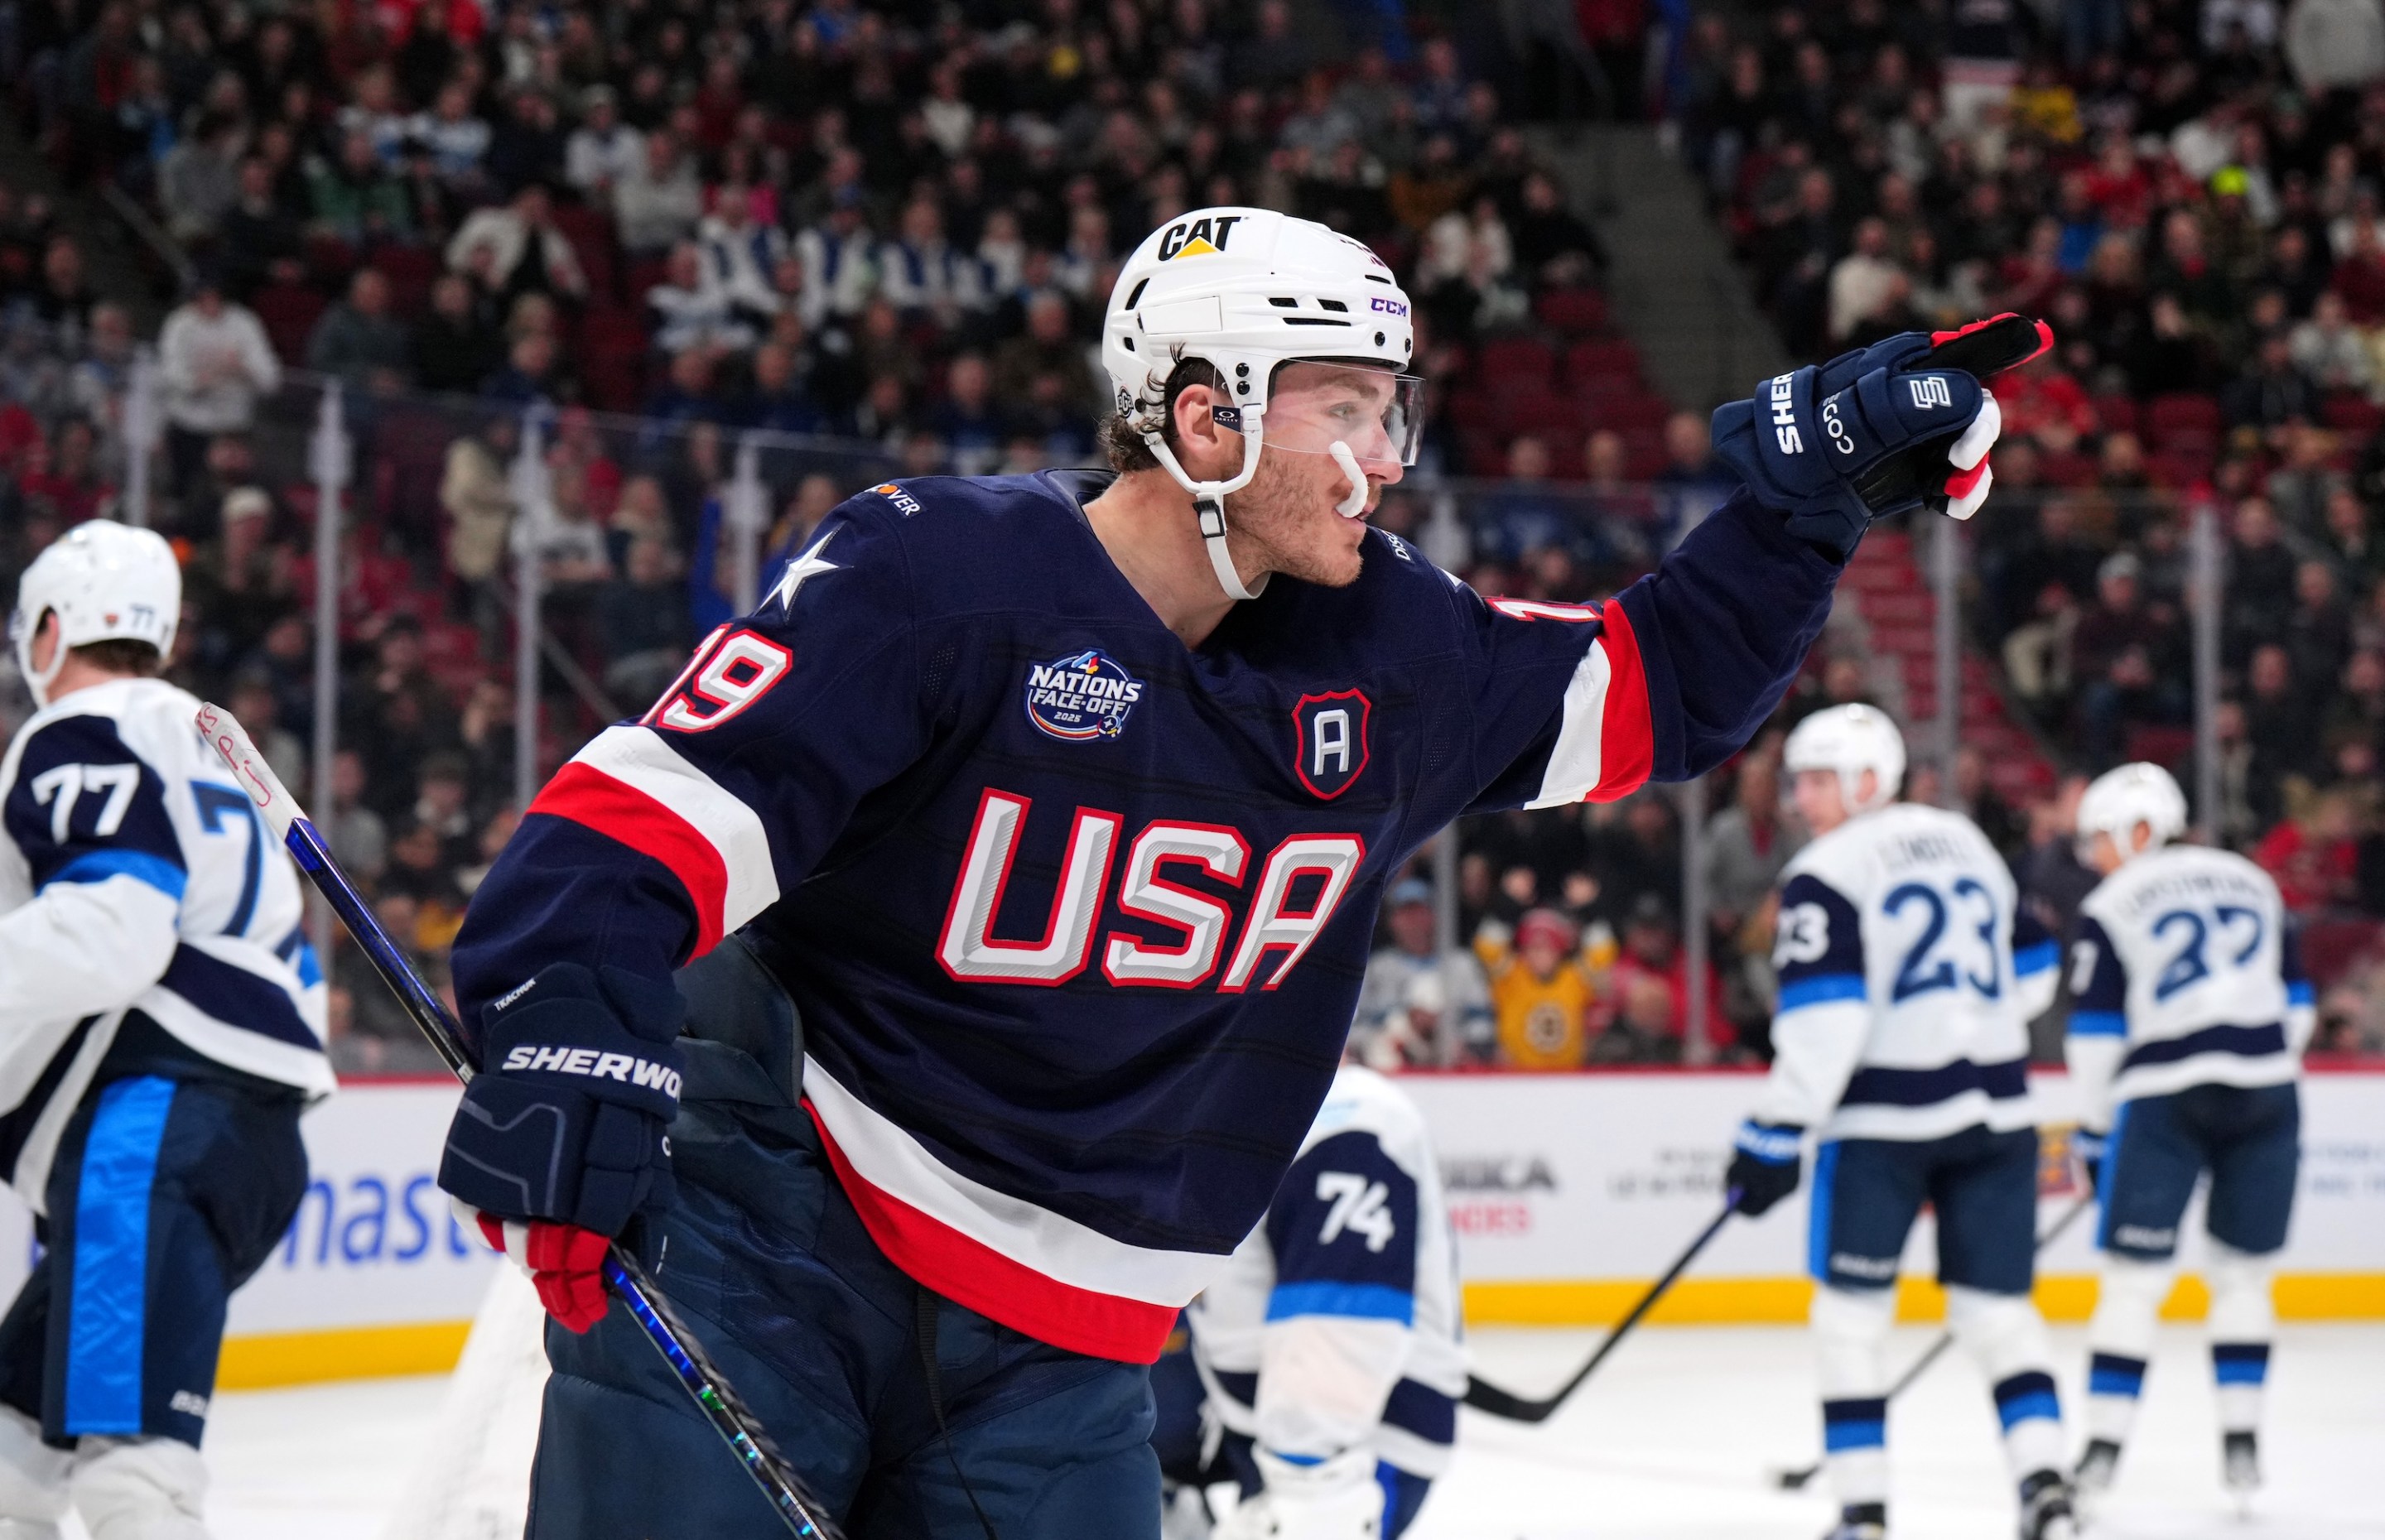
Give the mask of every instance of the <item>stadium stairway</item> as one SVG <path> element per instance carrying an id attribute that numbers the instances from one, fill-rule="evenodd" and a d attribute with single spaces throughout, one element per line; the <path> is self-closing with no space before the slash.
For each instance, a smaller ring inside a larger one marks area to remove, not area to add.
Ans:
<path id="1" fill-rule="evenodd" d="M 1919 759 L 1933 732 L 1938 711 L 1935 645 L 1936 595 L 1915 556 L 1913 536 L 1905 530 L 1876 528 L 1864 540 L 1841 583 L 1841 593 L 1853 601 L 1867 628 L 1874 677 L 1901 687 L 1903 720 Z M 2031 732 L 2013 716 L 1997 684 L 1994 667 L 1966 640 L 1961 664 L 1960 741 L 1981 751 L 1991 786 L 2014 806 L 2046 796 L 2055 783 L 2055 770 Z"/>

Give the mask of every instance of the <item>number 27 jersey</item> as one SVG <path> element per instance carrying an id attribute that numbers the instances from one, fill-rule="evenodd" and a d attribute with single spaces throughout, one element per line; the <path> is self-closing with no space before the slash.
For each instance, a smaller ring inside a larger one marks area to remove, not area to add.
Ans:
<path id="1" fill-rule="evenodd" d="M 2056 977 L 2056 947 L 2045 929 L 2017 907 L 2015 884 L 2002 858 L 1968 819 L 1929 806 L 1899 804 L 1851 820 L 1804 848 L 1784 873 L 1775 950 L 1779 992 L 1774 1028 L 1776 1065 L 1755 1114 L 1764 1121 L 1823 1127 L 1824 1136 L 1919 1140 L 1941 1137 L 1980 1124 L 2001 1131 L 2030 1125 L 2034 1119 L 2027 1081 L 2028 1021 L 2050 1003 Z"/>

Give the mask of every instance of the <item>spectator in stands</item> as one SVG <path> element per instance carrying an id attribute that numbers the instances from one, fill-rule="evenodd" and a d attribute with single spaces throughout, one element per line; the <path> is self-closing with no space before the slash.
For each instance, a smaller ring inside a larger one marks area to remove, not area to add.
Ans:
<path id="1" fill-rule="evenodd" d="M 753 346 L 757 335 L 729 289 L 714 279 L 702 252 L 693 242 L 681 242 L 673 247 L 666 264 L 663 281 L 648 289 L 644 296 L 655 350 L 668 355 L 686 351 L 741 352 Z"/>
<path id="2" fill-rule="evenodd" d="M 1873 217 L 1861 220 L 1854 227 L 1851 250 L 1831 268 L 1828 282 L 1828 321 L 1829 340 L 1835 344 L 1844 343 L 1860 326 L 1883 315 L 1899 296 L 1904 275 L 1889 257 L 1890 246 L 1887 227 L 1882 220 Z"/>
<path id="3" fill-rule="evenodd" d="M 1542 550 L 1569 541 L 1575 530 L 1570 505 L 1550 480 L 1552 463 L 1547 442 L 1535 434 L 1521 434 L 1508 443 L 1505 481 L 1484 503 L 1476 537 L 1482 554 L 1509 563 L 1522 562 Z"/>
<path id="4" fill-rule="evenodd" d="M 2283 543 L 2276 515 L 2265 499 L 2251 496 L 2240 502 L 2233 524 L 2233 539 L 2229 554 L 2229 578 L 2226 590 L 2228 637 L 2231 660 L 2241 660 L 2251 644 L 2282 638 L 2293 602 L 2297 563 Z"/>
<path id="5" fill-rule="evenodd" d="M 648 538 L 631 541 L 619 576 L 606 584 L 598 599 L 598 634 L 606 663 L 603 682 L 607 692 L 623 703 L 657 700 L 686 661 L 692 641 L 685 586 L 675 570 L 672 552 L 658 540 Z"/>
<path id="6" fill-rule="evenodd" d="M 448 566 L 468 587 L 482 595 L 479 616 L 493 625 L 503 602 L 491 587 L 506 559 L 516 508 L 510 471 L 519 441 L 518 418 L 512 413 L 494 413 L 481 419 L 477 430 L 459 434 L 447 447 L 439 497 L 450 521 L 445 554 Z"/>
<path id="7" fill-rule="evenodd" d="M 158 168 L 157 189 L 169 235 L 178 242 L 202 246 L 213 240 L 223 216 L 232 207 L 240 193 L 238 172 L 241 124 L 228 117 L 212 113 L 200 118 L 190 135 L 167 153 Z"/>
<path id="8" fill-rule="evenodd" d="M 2341 792 L 2310 797 L 2303 813 L 2279 820 L 2251 851 L 2253 858 L 2276 879 L 2287 908 L 2297 913 L 2351 904 L 2357 896 L 2357 841 L 2359 834 L 2353 798 Z"/>
<path id="9" fill-rule="evenodd" d="M 2294 0 L 2283 29 L 2283 54 L 2305 93 L 2317 99 L 2338 91 L 2356 91 L 2385 74 L 2385 8 L 2376 0 Z"/>
<path id="10" fill-rule="evenodd" d="M 335 753 L 332 763 L 332 808 L 323 826 L 327 842 L 343 868 L 369 891 L 377 885 L 388 861 L 388 834 L 383 819 L 363 801 L 367 782 L 365 757 L 355 748 L 342 748 Z"/>
<path id="11" fill-rule="evenodd" d="M 303 236 L 299 219 L 282 206 L 274 192 L 272 167 L 262 158 L 252 155 L 240 162 L 236 175 L 236 197 L 217 221 L 219 265 L 229 288 L 237 294 L 247 296 L 268 282 L 296 284 L 305 277 Z"/>
<path id="12" fill-rule="evenodd" d="M 360 249 L 386 242 L 411 242 L 419 230 L 411 189 L 376 153 L 368 131 L 360 128 L 342 135 L 333 157 L 309 156 L 306 171 L 314 230 Z"/>
<path id="13" fill-rule="evenodd" d="M 2313 559 L 2299 564 L 2295 576 L 2295 604 L 2287 620 L 2284 640 L 2295 677 L 2321 688 L 2340 676 L 2351 652 L 2351 618 L 2338 589 L 2334 568 L 2324 561 Z"/>
<path id="14" fill-rule="evenodd" d="M 1718 983 L 1710 967 L 1693 986 L 1674 909 L 1660 896 L 1653 892 L 1641 894 L 1631 904 L 1623 927 L 1620 950 L 1606 977 L 1606 996 L 1622 1003 L 1624 1010 L 1593 1045 L 1592 1059 L 1602 1062 L 1680 1062 L 1685 1052 L 1692 987 L 1704 990 L 1707 1001 L 1706 1020 L 1710 1033 L 1722 1024 Z M 1634 1009 L 1635 993 L 1642 1002 Z"/>
<path id="15" fill-rule="evenodd" d="M 2276 820 L 2285 807 L 2285 783 L 2290 776 L 2308 780 L 2317 771 L 2317 718 L 2311 694 L 2294 676 L 2291 654 L 2281 643 L 2264 643 L 2252 651 L 2247 669 L 2248 692 L 2244 707 L 2246 739 L 2251 751 L 2246 791 L 2252 812 L 2264 826 Z"/>
<path id="16" fill-rule="evenodd" d="M 406 136 L 427 153 L 436 174 L 446 190 L 457 196 L 472 199 L 489 186 L 484 165 L 492 139 L 491 126 L 473 110 L 473 88 L 465 80 L 455 78 L 441 87 L 428 110 L 418 114 L 407 124 Z"/>
<path id="17" fill-rule="evenodd" d="M 2140 558 L 2124 550 L 2106 558 L 2098 573 L 2096 601 L 2079 615 L 2071 640 L 2071 669 L 2079 685 L 2080 734 L 2088 765 L 2100 771 L 2125 758 L 2126 729 L 2132 724 L 2172 720 L 2183 713 L 2185 665 L 2175 625 L 2164 614 L 2142 601 Z"/>
<path id="18" fill-rule="evenodd" d="M 307 342 L 306 359 L 308 368 L 341 378 L 351 391 L 366 394 L 392 394 L 406 383 L 411 372 L 411 342 L 405 327 L 389 314 L 389 283 L 378 269 L 361 267 L 351 279 L 346 300 L 326 310 Z"/>
<path id="19" fill-rule="evenodd" d="M 489 184 L 510 191 L 533 183 L 555 184 L 564 180 L 567 140 L 553 98 L 536 84 L 527 81 L 518 83 L 509 96 L 506 116 L 493 128 L 484 163 Z"/>
<path id="20" fill-rule="evenodd" d="M 493 369 L 498 357 L 493 307 L 480 303 L 470 281 L 459 274 L 442 274 L 431 288 L 429 307 L 414 327 L 408 351 L 418 384 L 424 390 L 454 393 L 473 392 Z"/>
<path id="21" fill-rule="evenodd" d="M 642 158 L 613 184 L 611 203 L 621 246 L 633 257 L 652 256 L 693 235 L 704 212 L 703 188 L 693 163 L 670 130 L 658 127 L 645 136 Z"/>
<path id="22" fill-rule="evenodd" d="M 2327 291 L 2317 295 L 2306 318 L 2295 325 L 2289 342 L 2292 364 L 2323 391 L 2370 392 L 2377 380 L 2375 365 L 2365 338 L 2352 324 L 2341 294 Z"/>
<path id="23" fill-rule="evenodd" d="M 955 330 L 987 304 L 979 261 L 953 247 L 945 237 L 943 214 L 933 199 L 920 196 L 905 205 L 896 240 L 882 243 L 878 254 L 881 294 L 909 321 L 930 323 L 947 333 Z M 1105 245 L 1100 255 L 1106 259 L 1105 220 L 1101 238 Z M 1099 209 L 1080 211 L 1098 217 Z"/>
<path id="24" fill-rule="evenodd" d="M 2317 416 L 2317 392 L 2310 379 L 2294 365 L 2291 338 L 2278 331 L 2263 335 L 2244 373 L 2222 391 L 2222 405 L 2229 425 L 2276 429 L 2296 421 L 2307 422 Z"/>
<path id="25" fill-rule="evenodd" d="M 792 255 L 792 248 L 783 231 L 755 217 L 753 191 L 741 181 L 724 181 L 714 194 L 711 213 L 699 223 L 697 237 L 706 283 L 718 292 L 731 307 L 764 320 L 777 309 L 771 276 L 780 261 Z"/>
<path id="26" fill-rule="evenodd" d="M 1536 168 L 1521 183 L 1521 205 L 1511 230 L 1517 267 L 1541 285 L 1558 288 L 1581 286 L 1594 281 L 1606 268 L 1608 256 L 1597 233 L 1568 206 L 1554 177 Z"/>
<path id="27" fill-rule="evenodd" d="M 553 404 L 564 395 L 570 382 L 558 375 L 559 353 L 555 338 L 543 331 L 527 329 L 515 336 L 506 351 L 505 362 L 482 381 L 479 394 L 486 402 L 521 407 L 542 403 Z"/>
<path id="28" fill-rule="evenodd" d="M 280 388 L 281 366 L 255 313 L 227 298 L 219 276 L 203 267 L 187 301 L 169 315 L 159 337 L 159 366 L 168 455 L 178 491 L 196 477 L 209 440 L 219 434 L 245 432 L 251 426 L 259 396 Z"/>
<path id="29" fill-rule="evenodd" d="M 587 280 L 569 240 L 555 224 L 546 186 L 532 181 L 517 190 L 508 204 L 481 208 L 468 217 L 449 242 L 444 255 L 449 269 L 472 279 L 485 293 L 506 304 L 524 293 L 540 293 L 572 302 L 586 299 Z"/>
<path id="30" fill-rule="evenodd" d="M 849 320 L 864 311 L 877 288 L 877 242 L 865 225 L 862 194 L 857 187 L 838 188 L 825 220 L 798 231 L 793 247 L 804 267 L 805 324 L 816 331 L 833 321 Z"/>
<path id="31" fill-rule="evenodd" d="M 1461 949 L 1443 953 L 1436 948 L 1436 915 L 1430 884 L 1416 877 L 1396 883 L 1385 901 L 1384 920 L 1390 941 L 1369 959 L 1352 1031 L 1353 1047 L 1364 1062 L 1381 1069 L 1488 1062 L 1495 1049 L 1490 989 L 1477 958 Z M 1419 979 L 1432 979 L 1438 989 L 1417 990 Z"/>
<path id="32" fill-rule="evenodd" d="M 1715 815 L 1708 826 L 1703 853 L 1710 922 L 1718 933 L 1733 933 L 1763 903 L 1789 859 L 1806 842 L 1804 827 L 1784 813 L 1778 773 L 1777 746 L 1767 742 L 1741 757 L 1731 804 Z"/>
<path id="33" fill-rule="evenodd" d="M 1580 929 L 1567 916 L 1549 908 L 1533 908 L 1517 921 L 1512 951 L 1494 938 L 1478 936 L 1477 950 L 1487 951 L 1485 962 L 1494 1018 L 1498 1062 L 1504 1068 L 1522 1070 L 1567 1070 L 1585 1063 L 1593 1025 L 1589 1017 L 1598 994 L 1580 952 Z"/>
<path id="34" fill-rule="evenodd" d="M 591 206 L 603 207 L 610 204 L 617 188 L 646 167 L 645 136 L 620 120 L 618 94 L 612 86 L 601 83 L 589 86 L 581 94 L 582 118 L 567 142 L 563 178 Z"/>

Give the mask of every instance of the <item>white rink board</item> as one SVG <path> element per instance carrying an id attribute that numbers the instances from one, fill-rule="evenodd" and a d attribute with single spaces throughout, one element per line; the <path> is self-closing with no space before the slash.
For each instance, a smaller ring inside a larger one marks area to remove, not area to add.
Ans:
<path id="1" fill-rule="evenodd" d="M 1577 1074 L 1467 1074 L 1405 1075 L 1399 1083 L 1423 1108 L 1439 1153 L 1460 1239 L 1461 1270 L 1467 1282 L 1650 1279 L 1661 1273 L 1717 1210 L 1731 1136 L 1761 1084 L 1753 1074 L 1622 1072 Z M 2313 1074 L 2304 1082 L 2304 1167 L 2284 1266 L 2294 1272 L 2385 1273 L 2385 1072 Z M 1805 1273 L 1806 1217 L 1804 1191 L 1760 1220 L 1729 1224 L 1696 1263 L 1701 1278 L 1789 1278 Z M 2089 1223 L 2082 1221 L 2042 1256 L 2041 1272 L 2079 1274 L 2095 1267 Z M 2067 1075 L 2055 1073 L 2031 1076 L 2047 1128 L 2074 1124 Z M 1926 1218 L 1908 1248 L 1907 1271 L 1929 1274 L 1935 1244 Z M 2046 1182 L 2041 1230 L 2075 1201 L 2075 1195 Z"/>

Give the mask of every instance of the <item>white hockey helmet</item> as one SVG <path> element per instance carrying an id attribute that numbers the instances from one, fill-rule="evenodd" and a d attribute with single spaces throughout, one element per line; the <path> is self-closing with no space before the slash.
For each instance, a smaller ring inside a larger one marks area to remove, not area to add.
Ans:
<path id="1" fill-rule="evenodd" d="M 151 643 L 162 657 L 170 654 L 179 623 L 182 578 L 171 546 L 156 532 L 98 518 L 77 525 L 42 552 L 22 574 L 10 627 L 18 664 L 37 702 L 46 705 L 48 687 L 63 665 L 69 649 L 112 639 Z M 45 614 L 57 615 L 61 640 L 46 668 L 36 671 L 31 657 L 32 641 Z"/>
<path id="2" fill-rule="evenodd" d="M 1421 379 L 1409 372 L 1414 348 L 1410 302 L 1386 266 L 1365 244 L 1315 222 L 1251 207 L 1213 207 L 1189 212 L 1149 234 L 1122 266 L 1103 322 L 1102 359 L 1113 385 L 1112 405 L 1195 502 L 1213 567 L 1230 597 L 1251 599 L 1227 556 L 1223 498 L 1247 485 L 1256 473 L 1263 439 L 1278 449 L 1331 455 L 1353 484 L 1339 511 L 1355 517 L 1366 506 L 1367 465 L 1414 465 L 1421 434 Z M 1238 476 L 1224 481 L 1196 481 L 1186 473 L 1165 441 L 1168 381 L 1181 361 L 1206 362 L 1223 380 L 1237 417 L 1219 421 L 1245 435 L 1244 459 Z M 1264 434 L 1271 390 L 1280 366 L 1305 360 L 1381 371 L 1392 386 L 1377 422 L 1361 424 L 1280 424 L 1274 435 Z"/>
<path id="3" fill-rule="evenodd" d="M 1805 718 L 1789 735 L 1783 751 L 1783 767 L 1792 774 L 1803 771 L 1833 771 L 1837 775 L 1849 816 L 1874 811 L 1895 801 L 1907 763 L 1903 735 L 1891 718 L 1871 705 L 1854 703 L 1824 709 Z M 1870 800 L 1859 798 L 1858 786 L 1863 770 L 1873 770 L 1878 780 Z"/>
<path id="4" fill-rule="evenodd" d="M 2187 827 L 2188 811 L 2185 796 L 2172 776 L 2159 765 L 2140 762 L 2121 765 L 2096 777 L 2082 793 L 2078 806 L 2076 845 L 2081 862 L 2092 864 L 2094 836 L 2109 835 L 2123 863 L 2181 835 Z M 2143 851 L 2133 849 L 2132 831 L 2140 822 L 2150 826 L 2151 838 Z"/>

